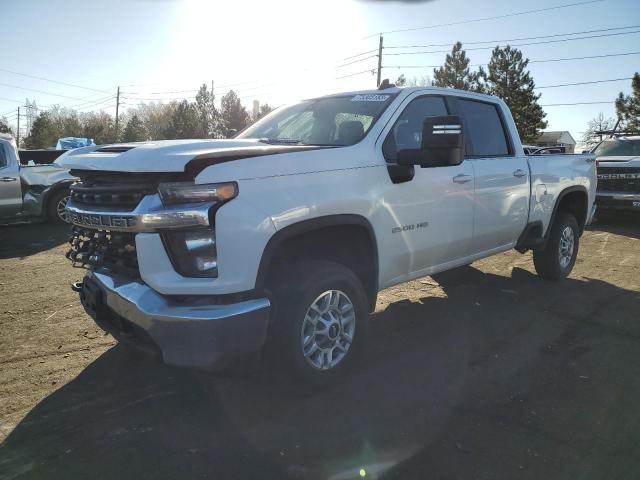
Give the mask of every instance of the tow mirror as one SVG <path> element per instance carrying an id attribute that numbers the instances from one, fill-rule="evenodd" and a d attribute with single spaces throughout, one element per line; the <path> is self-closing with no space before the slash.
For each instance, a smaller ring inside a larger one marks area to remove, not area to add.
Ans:
<path id="1" fill-rule="evenodd" d="M 402 165 L 418 165 L 424 168 L 428 167 L 449 166 L 459 165 L 464 159 L 464 139 L 463 126 L 459 116 L 439 116 L 426 118 L 423 125 L 421 149 L 404 149 L 397 152 L 397 164 Z"/>

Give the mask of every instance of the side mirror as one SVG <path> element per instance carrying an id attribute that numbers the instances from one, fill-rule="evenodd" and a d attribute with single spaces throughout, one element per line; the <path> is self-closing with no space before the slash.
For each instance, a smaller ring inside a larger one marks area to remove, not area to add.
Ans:
<path id="1" fill-rule="evenodd" d="M 422 142 L 421 149 L 405 149 L 397 152 L 397 164 L 402 165 L 418 165 L 424 168 L 428 167 L 449 166 L 459 165 L 464 159 L 464 137 L 461 119 L 457 116 L 440 116 L 426 118 L 423 125 Z"/>

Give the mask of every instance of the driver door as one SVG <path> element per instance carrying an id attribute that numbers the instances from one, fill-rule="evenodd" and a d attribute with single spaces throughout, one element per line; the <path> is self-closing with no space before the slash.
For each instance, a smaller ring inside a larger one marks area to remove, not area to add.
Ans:
<path id="1" fill-rule="evenodd" d="M 422 168 L 415 165 L 413 179 L 395 179 L 385 194 L 384 203 L 393 226 L 390 233 L 391 250 L 399 253 L 395 267 L 390 265 L 390 270 L 399 274 L 398 265 L 406 266 L 406 278 L 417 278 L 445 268 L 450 264 L 470 255 L 472 244 L 474 212 L 474 170 L 471 162 L 463 162 L 459 165 Z M 389 130 L 385 134 L 382 153 L 388 165 L 394 167 L 399 149 L 420 148 L 422 140 L 422 131 L 425 118 L 432 116 L 451 115 L 445 96 L 431 95 L 422 95 L 410 99 Z M 403 280 L 396 276 L 389 284 Z"/>

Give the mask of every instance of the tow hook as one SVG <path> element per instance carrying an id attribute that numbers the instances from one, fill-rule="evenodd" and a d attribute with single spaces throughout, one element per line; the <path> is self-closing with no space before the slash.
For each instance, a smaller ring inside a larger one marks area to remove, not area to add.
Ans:
<path id="1" fill-rule="evenodd" d="M 83 283 L 82 281 L 78 281 L 71 284 L 71 289 L 76 292 L 82 292 L 83 288 Z"/>

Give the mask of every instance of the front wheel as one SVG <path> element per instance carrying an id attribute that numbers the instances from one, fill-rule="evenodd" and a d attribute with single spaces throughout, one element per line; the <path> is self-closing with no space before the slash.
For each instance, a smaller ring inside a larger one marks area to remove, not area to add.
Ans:
<path id="1" fill-rule="evenodd" d="M 351 367 L 361 352 L 366 338 L 368 310 L 364 290 L 357 276 L 348 267 L 332 262 L 318 260 L 305 262 L 290 270 L 281 283 L 276 294 L 276 314 L 272 340 L 276 346 L 275 352 L 282 366 L 303 382 L 316 386 L 329 384 Z"/>
<path id="2" fill-rule="evenodd" d="M 66 211 L 66 205 L 70 197 L 70 192 L 65 188 L 54 193 L 47 202 L 47 206 L 46 217 L 49 222 L 54 223 L 63 224 L 69 222 Z"/>
<path id="3" fill-rule="evenodd" d="M 558 280 L 567 277 L 572 270 L 576 260 L 579 246 L 579 229 L 578 224 L 574 216 L 568 213 L 560 212 L 557 216 L 551 228 L 548 241 L 543 250 L 536 249 L 533 253 L 534 265 L 537 273 L 543 278 L 553 280 Z"/>

